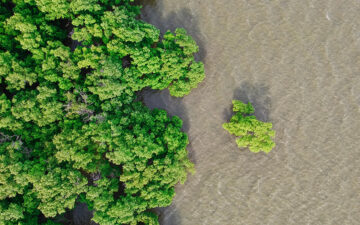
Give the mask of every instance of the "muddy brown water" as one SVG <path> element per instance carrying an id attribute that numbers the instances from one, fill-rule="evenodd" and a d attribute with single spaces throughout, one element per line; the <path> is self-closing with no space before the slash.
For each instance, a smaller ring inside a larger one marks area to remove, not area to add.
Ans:
<path id="1" fill-rule="evenodd" d="M 344 225 L 360 224 L 360 20 L 360 0 L 234 0 L 221 1 L 207 0 L 158 0 L 145 2 L 141 17 L 160 28 L 162 32 L 179 27 L 185 27 L 200 45 L 200 51 L 196 58 L 204 61 L 207 76 L 204 82 L 189 95 L 181 99 L 171 98 L 167 91 L 147 93 L 145 99 L 147 106 L 166 109 L 172 115 L 179 115 L 184 121 L 184 130 L 188 132 L 190 140 L 189 151 L 197 171 L 184 185 L 177 185 L 177 193 L 172 206 L 159 209 L 161 225 L 303 225 Z M 277 147 L 269 154 L 253 154 L 247 151 L 237 149 L 234 138 L 224 131 L 220 125 L 231 117 L 231 99 L 250 101 L 255 105 L 255 115 L 262 120 L 272 122 L 277 133 L 276 139 Z"/>

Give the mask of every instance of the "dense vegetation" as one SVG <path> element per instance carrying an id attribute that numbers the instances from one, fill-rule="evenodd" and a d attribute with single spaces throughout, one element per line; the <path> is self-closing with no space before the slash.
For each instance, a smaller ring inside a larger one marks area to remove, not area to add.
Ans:
<path id="1" fill-rule="evenodd" d="M 254 109 L 250 102 L 247 105 L 238 100 L 233 100 L 233 111 L 237 113 L 231 118 L 229 123 L 224 123 L 223 128 L 232 134 L 238 137 L 236 141 L 239 148 L 249 148 L 250 151 L 256 153 L 261 151 L 267 153 L 268 153 L 276 146 L 272 139 L 275 135 L 275 131 L 272 128 L 272 123 L 259 121 L 254 115 L 249 115 L 254 113 Z"/>
<path id="2" fill-rule="evenodd" d="M 159 90 L 169 88 L 170 94 L 179 97 L 186 95 L 204 79 L 203 63 L 194 61 L 193 54 L 199 50 L 195 42 L 183 29 L 178 29 L 173 33 L 169 31 L 161 37 L 157 28 L 138 19 L 141 8 L 126 0 L 1 0 L 0 13 L 0 225 L 21 224 L 25 225 L 54 224 L 63 213 L 72 209 L 79 202 L 86 203 L 94 213 L 93 220 L 101 225 L 132 224 L 157 224 L 157 216 L 150 209 L 169 205 L 174 195 L 174 184 L 186 181 L 187 173 L 193 171 L 193 164 L 188 160 L 186 147 L 188 143 L 187 135 L 180 131 L 183 122 L 177 117 L 169 118 L 164 110 L 150 110 L 137 100 L 137 93 L 146 87 Z"/>

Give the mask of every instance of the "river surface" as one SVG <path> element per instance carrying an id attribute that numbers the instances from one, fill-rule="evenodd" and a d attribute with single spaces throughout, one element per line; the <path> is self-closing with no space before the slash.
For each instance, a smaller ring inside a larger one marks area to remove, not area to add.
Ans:
<path id="1" fill-rule="evenodd" d="M 161 225 L 345 225 L 360 224 L 360 12 L 360 0 L 178 0 L 146 0 L 142 13 L 142 19 L 159 27 L 163 33 L 168 29 L 184 26 L 200 45 L 200 51 L 196 58 L 205 62 L 206 79 L 189 95 L 181 99 L 171 98 L 167 91 L 147 93 L 145 99 L 147 106 L 166 109 L 171 115 L 179 115 L 184 121 L 184 130 L 189 134 L 190 142 L 188 149 L 197 171 L 195 175 L 190 176 L 185 185 L 177 185 L 177 193 L 172 206 L 159 209 Z M 272 122 L 277 133 L 275 141 L 278 146 L 269 154 L 254 154 L 236 147 L 235 138 L 223 130 L 221 125 L 231 117 L 231 99 L 238 99 L 252 102 L 255 108 L 255 115 L 262 120 Z"/>

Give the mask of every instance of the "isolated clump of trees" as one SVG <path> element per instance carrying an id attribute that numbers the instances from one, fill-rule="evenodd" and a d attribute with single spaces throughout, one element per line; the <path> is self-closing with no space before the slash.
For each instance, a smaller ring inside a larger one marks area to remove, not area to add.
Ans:
<path id="1" fill-rule="evenodd" d="M 254 114 L 254 108 L 250 102 L 246 104 L 238 100 L 233 100 L 233 110 L 235 113 L 230 120 L 230 122 L 223 124 L 223 128 L 233 135 L 237 136 L 236 142 L 239 148 L 248 148 L 252 152 L 259 153 L 257 152 L 262 152 L 269 153 L 275 146 L 275 142 L 271 139 L 275 136 L 275 132 L 272 128 L 272 123 L 268 122 L 264 122 L 257 120 L 256 116 L 250 114 Z"/>
<path id="2" fill-rule="evenodd" d="M 40 224 L 53 225 L 60 221 L 62 215 L 73 208 L 77 202 L 84 202 L 94 214 L 92 220 L 101 225 L 130 224 L 158 224 L 156 215 L 148 210 L 158 207 L 168 206 L 174 196 L 174 185 L 185 181 L 188 173 L 193 171 L 193 164 L 188 160 L 186 147 L 188 143 L 187 135 L 181 131 L 182 122 L 177 116 L 169 118 L 164 110 L 150 110 L 137 100 L 136 93 L 146 87 L 160 90 L 168 88 L 172 96 L 181 97 L 187 94 L 204 79 L 204 65 L 200 62 L 195 62 L 193 54 L 199 50 L 194 40 L 182 29 L 176 29 L 174 33 L 169 31 L 160 37 L 159 29 L 138 19 L 140 7 L 132 4 L 130 0 L 1 0 L 0 11 L 0 225 L 21 224 L 25 225 Z"/>

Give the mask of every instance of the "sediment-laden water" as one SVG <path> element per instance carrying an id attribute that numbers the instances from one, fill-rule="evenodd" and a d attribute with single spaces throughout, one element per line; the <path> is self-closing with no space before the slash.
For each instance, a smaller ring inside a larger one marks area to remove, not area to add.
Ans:
<path id="1" fill-rule="evenodd" d="M 177 194 L 171 206 L 160 210 L 161 214 L 160 220 L 162 225 L 266 225 L 315 225 L 360 224 L 360 25 L 360 0 L 234 0 L 219 1 L 210 0 L 146 0 L 142 15 L 143 19 L 161 28 L 161 32 L 178 27 L 185 27 L 201 46 L 197 58 L 204 61 L 207 76 L 204 82 L 187 97 L 180 99 L 169 97 L 168 91 L 147 93 L 145 100 L 148 106 L 166 109 L 172 115 L 179 115 L 184 121 L 184 130 L 188 132 L 190 139 L 189 149 L 191 158 L 196 165 L 197 173 L 189 178 L 185 185 L 177 185 Z M 269 154 L 255 154 L 237 149 L 234 138 L 224 131 L 221 125 L 231 117 L 231 99 L 250 101 L 255 105 L 255 115 L 262 120 L 272 122 L 277 133 L 276 139 L 277 147 Z"/>

